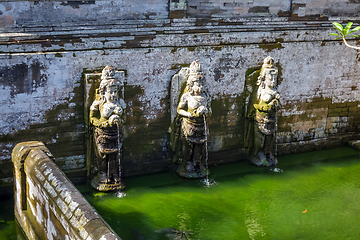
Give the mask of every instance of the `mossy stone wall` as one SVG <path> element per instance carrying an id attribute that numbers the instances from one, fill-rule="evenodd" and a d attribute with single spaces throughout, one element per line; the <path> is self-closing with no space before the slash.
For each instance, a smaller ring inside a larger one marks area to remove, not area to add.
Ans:
<path id="1" fill-rule="evenodd" d="M 16 143 L 29 140 L 43 141 L 55 157 L 55 162 L 74 180 L 84 181 L 86 177 L 85 153 L 84 73 L 100 71 L 106 64 L 126 72 L 125 100 L 127 104 L 126 131 L 123 148 L 125 176 L 153 173 L 171 168 L 171 156 L 169 136 L 170 119 L 169 92 L 171 77 L 184 66 L 188 66 L 193 60 L 199 60 L 203 67 L 212 101 L 213 114 L 209 121 L 209 155 L 211 164 L 233 161 L 244 160 L 243 148 L 244 142 L 245 82 L 250 70 L 260 68 L 264 58 L 269 55 L 273 57 L 279 70 L 279 90 L 283 106 L 279 112 L 278 150 L 280 154 L 342 145 L 351 139 L 359 139 L 359 92 L 360 66 L 357 52 L 344 46 L 329 35 L 333 21 L 346 22 L 350 19 L 357 24 L 360 4 L 352 1 L 340 0 L 335 3 L 308 1 L 298 4 L 287 1 L 270 1 L 259 7 L 256 2 L 230 1 L 194 1 L 183 7 L 182 2 L 159 0 L 151 3 L 142 1 L 84 1 L 80 3 L 50 1 L 8 1 L 0 3 L 1 18 L 0 45 L 0 100 L 1 104 L 0 121 L 0 185 L 12 187 L 12 168 L 10 153 Z M 351 40 L 351 44 L 357 44 L 357 40 Z"/>

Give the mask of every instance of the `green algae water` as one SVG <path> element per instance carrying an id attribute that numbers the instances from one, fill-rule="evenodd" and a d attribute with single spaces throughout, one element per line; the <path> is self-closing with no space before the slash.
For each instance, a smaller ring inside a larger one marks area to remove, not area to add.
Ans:
<path id="1" fill-rule="evenodd" d="M 1 196 L 0 201 L 0 240 L 26 240 L 21 229 L 19 227 L 15 221 L 14 212 L 14 196 L 10 196 L 8 195 L 6 196 Z"/>
<path id="2" fill-rule="evenodd" d="M 360 168 L 360 159 L 359 152 L 347 147 L 342 148 L 280 157 L 278 167 L 284 171 L 280 173 L 253 166 L 245 162 L 210 167 L 211 174 L 209 178 L 216 182 L 210 187 L 205 187 L 200 180 L 192 180 L 182 179 L 174 174 L 166 173 L 125 179 L 128 187 L 122 194 L 108 193 L 99 193 L 86 186 L 80 188 L 81 192 L 123 240 L 140 239 L 212 239 L 320 239 L 360 239 L 360 233 Z"/>
<path id="3" fill-rule="evenodd" d="M 292 239 L 360 239 L 360 229 L 360 165 L 359 152 L 347 147 L 341 148 L 279 157 L 278 167 L 284 171 L 278 174 L 266 168 L 256 167 L 244 162 L 210 167 L 210 179 L 217 182 L 208 188 L 199 180 L 189 180 L 181 178 L 174 174 L 167 173 L 130 178 L 126 178 L 127 188 L 122 194 L 95 192 L 90 186 L 79 186 L 80 190 L 88 200 L 123 240 L 202 239 L 206 240 L 261 239 L 287 240 Z M 0 240 L 22 240 L 21 234 L 16 225 L 13 212 L 13 196 L 0 198 Z"/>

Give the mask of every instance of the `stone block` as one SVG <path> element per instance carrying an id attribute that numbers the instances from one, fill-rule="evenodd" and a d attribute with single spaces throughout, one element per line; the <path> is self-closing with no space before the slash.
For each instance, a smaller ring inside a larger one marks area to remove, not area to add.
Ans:
<path id="1" fill-rule="evenodd" d="M 331 134 L 335 134 L 338 133 L 338 129 L 334 128 L 330 129 L 327 131 Z"/>
<path id="2" fill-rule="evenodd" d="M 348 117 L 340 117 L 340 123 L 347 123 L 348 121 Z"/>
<path id="3" fill-rule="evenodd" d="M 345 110 L 339 113 L 338 116 L 343 117 L 347 117 L 348 116 L 348 112 L 346 108 Z"/>
<path id="4" fill-rule="evenodd" d="M 359 107 L 357 105 L 355 106 L 351 106 L 347 109 L 349 109 L 349 112 L 355 112 L 359 111 Z"/>
<path id="5" fill-rule="evenodd" d="M 328 113 L 330 114 L 335 113 L 339 113 L 343 111 L 343 108 L 337 107 L 335 108 L 333 108 L 329 109 Z"/>
<path id="6" fill-rule="evenodd" d="M 350 101 L 352 102 L 347 102 L 347 106 L 350 107 L 355 107 L 353 106 L 357 107 L 358 105 L 358 101 Z"/>
<path id="7" fill-rule="evenodd" d="M 340 122 L 340 117 L 328 117 L 327 120 L 327 122 L 332 123 L 336 123 Z"/>
<path id="8" fill-rule="evenodd" d="M 316 131 L 314 135 L 314 137 L 315 139 L 320 138 L 325 138 L 326 136 L 326 132 L 325 134 L 324 130 L 320 129 L 321 130 Z"/>
<path id="9" fill-rule="evenodd" d="M 342 102 L 344 103 L 336 103 L 332 105 L 335 105 L 335 108 L 343 108 L 347 107 L 347 102 Z"/>
<path id="10" fill-rule="evenodd" d="M 335 109 L 336 107 L 336 105 L 334 104 L 330 104 L 328 105 L 329 111 L 331 109 Z"/>
<path id="11" fill-rule="evenodd" d="M 330 113 L 326 116 L 329 117 L 339 117 L 340 113 L 338 112 L 330 112 L 332 113 L 328 112 Z"/>

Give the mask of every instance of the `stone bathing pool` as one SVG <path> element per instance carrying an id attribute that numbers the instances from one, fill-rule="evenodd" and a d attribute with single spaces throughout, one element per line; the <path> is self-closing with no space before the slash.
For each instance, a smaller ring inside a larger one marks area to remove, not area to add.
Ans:
<path id="1" fill-rule="evenodd" d="M 360 207 L 357 203 L 360 198 L 360 153 L 348 147 L 341 148 L 279 157 L 278 167 L 284 171 L 280 173 L 273 172 L 266 168 L 259 168 L 243 162 L 210 167 L 211 177 L 215 182 L 211 187 L 205 187 L 201 181 L 183 179 L 174 174 L 166 173 L 130 178 L 126 179 L 127 189 L 121 194 L 96 192 L 89 186 L 78 186 L 79 190 L 104 219 L 119 235 L 123 240 L 140 239 L 276 239 L 358 239 L 358 232 Z M 13 213 L 12 198 L 3 199 L 0 208 L 0 239 L 18 239 Z"/>

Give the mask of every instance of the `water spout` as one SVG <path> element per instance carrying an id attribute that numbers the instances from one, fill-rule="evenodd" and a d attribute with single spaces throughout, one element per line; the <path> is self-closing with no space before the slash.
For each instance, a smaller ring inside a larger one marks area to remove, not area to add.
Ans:
<path id="1" fill-rule="evenodd" d="M 118 151 L 117 155 L 118 163 L 118 176 L 120 182 L 122 177 L 121 160 L 121 154 L 120 137 L 120 129 L 119 122 L 116 122 L 117 128 L 117 135 L 118 133 L 117 139 Z"/>
<path id="2" fill-rule="evenodd" d="M 205 135 L 205 156 L 206 170 L 205 168 L 206 174 L 206 178 L 201 180 L 201 181 L 206 187 L 210 187 L 219 184 L 213 180 L 209 180 L 208 160 L 208 146 L 207 129 L 206 118 L 204 114 L 203 116 L 204 121 Z"/>
<path id="3" fill-rule="evenodd" d="M 205 114 L 203 114 L 204 123 L 205 133 L 205 151 L 206 155 L 205 155 L 206 171 L 206 180 L 207 184 L 209 182 L 208 177 L 208 144 L 207 131 L 207 127 Z"/>
<path id="4" fill-rule="evenodd" d="M 279 110 L 275 109 L 275 129 L 276 129 L 274 133 L 275 143 L 274 150 L 275 162 L 275 166 L 276 166 L 278 153 L 277 144 L 277 135 L 278 123 L 277 119 L 278 121 L 277 112 Z M 275 168 L 270 168 L 270 171 L 277 173 L 282 173 L 283 171 L 284 170 L 276 167 L 273 167 Z"/>

